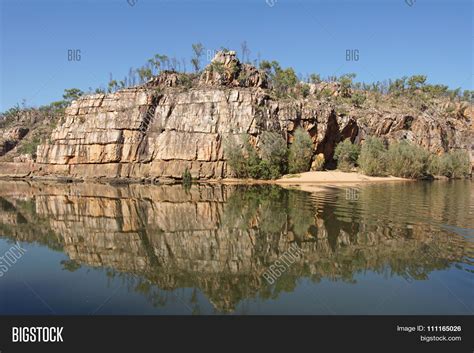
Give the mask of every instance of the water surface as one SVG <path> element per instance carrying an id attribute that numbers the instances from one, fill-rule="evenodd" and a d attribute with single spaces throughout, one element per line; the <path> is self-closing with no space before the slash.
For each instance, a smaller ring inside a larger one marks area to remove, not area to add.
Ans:
<path id="1" fill-rule="evenodd" d="M 0 314 L 474 314 L 474 194 L 472 181 L 373 184 L 356 187 L 326 187 L 312 193 L 273 186 L 244 186 L 194 185 L 190 188 L 174 185 L 161 186 L 0 182 L 0 255 L 5 256 L 17 242 L 27 251 L 14 263 L 2 270 L 0 280 Z M 285 257 L 292 246 L 302 253 L 270 284 L 263 275 L 277 261 Z"/>

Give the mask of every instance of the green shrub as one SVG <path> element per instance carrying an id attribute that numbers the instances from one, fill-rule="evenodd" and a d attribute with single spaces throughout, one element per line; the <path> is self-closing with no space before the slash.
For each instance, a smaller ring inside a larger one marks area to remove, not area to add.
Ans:
<path id="1" fill-rule="evenodd" d="M 228 166 L 230 167 L 235 176 L 239 178 L 243 178 L 248 176 L 247 166 L 247 162 L 245 157 L 241 146 L 236 140 L 234 136 L 229 136 L 224 145 L 224 150 L 226 157 Z"/>
<path id="2" fill-rule="evenodd" d="M 294 139 L 289 149 L 288 163 L 289 171 L 290 173 L 294 173 L 305 172 L 309 170 L 313 151 L 313 144 L 311 139 L 308 133 L 302 128 L 298 128 L 294 134 Z"/>
<path id="3" fill-rule="evenodd" d="M 29 154 L 33 156 L 34 157 L 36 156 L 37 146 L 41 144 L 41 140 L 40 137 L 36 136 L 35 137 L 28 141 L 23 141 L 23 142 L 18 148 L 18 152 L 22 154 Z"/>
<path id="4" fill-rule="evenodd" d="M 82 96 L 83 96 L 84 93 L 79 89 L 75 88 L 70 88 L 72 89 L 66 89 L 64 90 L 63 99 L 67 101 L 67 102 L 71 102 L 74 100 L 76 100 Z"/>
<path id="5" fill-rule="evenodd" d="M 261 179 L 266 179 L 266 177 L 269 173 L 267 172 L 268 167 L 267 163 L 263 163 L 256 150 L 252 145 L 250 141 L 249 135 L 244 135 L 244 157 L 245 159 L 244 168 L 246 176 L 256 179 L 263 178 Z"/>
<path id="6" fill-rule="evenodd" d="M 387 153 L 386 149 L 382 140 L 376 137 L 369 137 L 362 145 L 360 154 L 358 160 L 358 164 L 363 173 L 370 176 L 381 176 L 386 175 L 386 165 Z"/>
<path id="7" fill-rule="evenodd" d="M 181 73 L 178 80 L 179 84 L 189 89 L 190 88 L 192 88 L 194 76 L 192 74 L 182 73 Z"/>
<path id="8" fill-rule="evenodd" d="M 353 82 L 354 77 L 355 79 L 356 74 L 352 73 L 348 74 L 345 74 L 341 76 L 340 76 L 338 80 L 341 86 L 340 85 L 340 90 L 342 97 L 346 97 L 346 98 L 351 96 L 351 90 Z"/>
<path id="9" fill-rule="evenodd" d="M 261 147 L 260 145 L 261 157 L 263 160 L 268 162 L 271 173 L 272 178 L 276 178 L 287 172 L 288 158 L 288 150 L 286 141 L 280 134 L 273 132 L 265 132 L 262 134 Z"/>
<path id="10" fill-rule="evenodd" d="M 251 145 L 248 134 L 243 137 L 243 148 L 231 137 L 224 146 L 229 166 L 237 177 L 241 178 L 245 178 L 249 177 L 257 179 L 276 179 L 286 172 L 287 166 L 287 152 L 286 141 L 279 134 L 271 132 L 263 132 L 260 150 L 260 156 L 257 150 Z"/>
<path id="11" fill-rule="evenodd" d="M 361 107 L 366 100 L 366 96 L 363 94 L 357 92 L 352 95 L 351 100 L 352 104 L 357 107 Z"/>
<path id="12" fill-rule="evenodd" d="M 427 174 L 429 163 L 429 152 L 418 146 L 411 144 L 407 141 L 402 141 L 390 145 L 387 154 L 387 169 L 390 174 L 394 176 L 408 178 L 419 178 Z"/>
<path id="13" fill-rule="evenodd" d="M 322 80 L 321 81 L 321 76 L 318 74 L 317 74 L 314 73 L 309 76 L 309 82 L 314 83 L 312 84 L 317 84 L 321 82 Z"/>
<path id="14" fill-rule="evenodd" d="M 296 87 L 297 90 L 296 95 L 298 97 L 300 96 L 304 98 L 308 97 L 310 93 L 310 86 L 306 84 L 302 83 L 304 84 L 298 84 Z"/>
<path id="15" fill-rule="evenodd" d="M 441 162 L 442 156 L 437 155 L 432 153 L 429 157 L 428 164 L 427 173 L 431 175 L 443 175 L 442 166 Z"/>
<path id="16" fill-rule="evenodd" d="M 268 62 L 270 61 L 263 60 L 260 64 L 260 69 L 265 72 L 268 78 L 272 85 L 274 91 L 278 97 L 282 97 L 287 96 L 289 91 L 298 84 L 298 78 L 293 68 L 282 69 L 279 63 L 276 61 Z"/>
<path id="17" fill-rule="evenodd" d="M 427 76 L 423 75 L 414 75 L 410 77 L 409 77 L 407 82 L 408 88 L 412 91 L 416 90 L 417 89 L 423 88 L 426 82 Z"/>
<path id="18" fill-rule="evenodd" d="M 469 176 L 471 171 L 471 164 L 470 157 L 468 151 L 464 150 L 455 150 L 444 154 L 438 158 L 437 165 L 437 174 L 446 176 L 450 178 L 461 178 Z"/>
<path id="19" fill-rule="evenodd" d="M 337 161 L 337 167 L 342 171 L 349 172 L 356 164 L 359 156 L 360 150 L 358 146 L 351 143 L 350 139 L 346 139 L 337 145 L 335 151 L 334 157 Z"/>
<path id="20" fill-rule="evenodd" d="M 259 158 L 253 160 L 249 158 L 248 170 L 248 174 L 251 178 L 258 179 L 276 179 L 279 175 L 277 170 L 271 167 L 268 161 Z"/>

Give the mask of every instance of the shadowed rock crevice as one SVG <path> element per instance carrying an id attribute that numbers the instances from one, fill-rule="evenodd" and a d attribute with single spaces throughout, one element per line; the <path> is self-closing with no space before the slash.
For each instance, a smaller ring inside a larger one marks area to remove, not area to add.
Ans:
<path id="1" fill-rule="evenodd" d="M 325 168 L 330 169 L 335 169 L 337 166 L 337 164 L 333 157 L 335 152 L 336 145 L 345 137 L 341 134 L 340 129 L 337 118 L 336 113 L 333 111 L 329 116 L 324 137 L 322 141 L 317 145 L 316 150 L 316 154 L 320 153 L 324 154 L 325 162 Z M 346 134 L 351 132 L 352 126 L 347 129 L 347 125 L 343 130 L 346 129 Z"/>

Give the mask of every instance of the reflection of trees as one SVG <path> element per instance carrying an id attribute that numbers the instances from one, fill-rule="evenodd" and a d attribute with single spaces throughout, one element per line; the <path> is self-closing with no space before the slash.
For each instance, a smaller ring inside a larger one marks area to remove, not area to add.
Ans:
<path id="1" fill-rule="evenodd" d="M 66 270 L 70 272 L 74 272 L 80 268 L 81 268 L 81 265 L 77 262 L 73 260 L 62 260 L 61 262 L 61 266 L 62 264 L 64 270 Z"/>
<path id="2" fill-rule="evenodd" d="M 345 200 L 345 190 L 335 189 L 316 194 L 284 189 L 274 186 L 222 186 L 194 185 L 186 190 L 181 186 L 146 186 L 66 185 L 60 186 L 15 184 L 16 194 L 0 195 L 0 232 L 10 239 L 34 242 L 65 251 L 71 259 L 63 264 L 65 269 L 74 270 L 83 265 L 109 268 L 107 274 L 112 278 L 121 277 L 130 290 L 140 293 L 155 306 L 164 306 L 173 297 L 169 291 L 181 288 L 195 288 L 187 300 L 194 313 L 200 313 L 197 288 L 218 310 L 233 311 L 237 303 L 248 298 L 277 298 L 281 292 L 292 292 L 302 277 L 316 282 L 326 279 L 354 282 L 356 273 L 368 270 L 387 276 L 395 275 L 417 280 L 426 279 L 431 271 L 469 262 L 472 244 L 427 222 L 431 220 L 469 226 L 466 212 L 460 212 L 458 207 L 470 207 L 469 184 L 447 184 L 449 195 L 436 184 L 407 183 L 390 186 L 376 185 L 360 189 L 358 201 Z M 284 253 L 294 241 L 304 253 L 271 287 L 262 277 L 262 273 Z M 407 204 L 405 195 L 409 195 L 412 203 Z"/>

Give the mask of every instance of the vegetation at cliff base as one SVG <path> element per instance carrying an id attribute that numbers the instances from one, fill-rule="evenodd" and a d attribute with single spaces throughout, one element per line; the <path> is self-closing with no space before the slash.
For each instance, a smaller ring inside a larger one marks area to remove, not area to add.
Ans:
<path id="1" fill-rule="evenodd" d="M 287 172 L 288 156 L 288 152 L 286 140 L 279 133 L 266 131 L 262 133 L 261 138 L 261 155 L 263 160 L 268 162 L 270 173 L 272 179 L 279 177 Z"/>
<path id="2" fill-rule="evenodd" d="M 460 178 L 467 177 L 470 173 L 471 164 L 470 159 L 469 153 L 465 150 L 456 150 L 440 155 L 435 155 L 431 156 L 429 163 L 429 169 L 431 174 L 445 176 L 451 178 Z"/>
<path id="3" fill-rule="evenodd" d="M 358 160 L 358 164 L 362 172 L 367 175 L 372 176 L 384 176 L 387 174 L 386 170 L 387 162 L 386 149 L 382 140 L 376 137 L 369 137 L 363 142 Z"/>
<path id="4" fill-rule="evenodd" d="M 387 152 L 387 170 L 388 174 L 399 177 L 416 179 L 427 175 L 429 156 L 429 152 L 421 147 L 412 144 L 405 140 L 391 144 L 390 145 Z"/>
<path id="5" fill-rule="evenodd" d="M 351 171 L 356 165 L 360 152 L 360 147 L 352 143 L 351 143 L 350 139 L 346 139 L 337 145 L 335 151 L 334 155 L 334 159 L 337 160 L 337 166 L 339 170 L 347 172 Z"/>
<path id="6" fill-rule="evenodd" d="M 268 179 L 276 179 L 288 172 L 292 173 L 308 171 L 311 162 L 313 145 L 308 133 L 302 129 L 296 129 L 294 137 L 294 141 L 288 149 L 286 141 L 279 133 L 273 132 L 263 132 L 259 143 L 258 150 L 251 142 L 251 138 L 248 134 L 241 135 L 242 142 L 238 143 L 235 138 L 230 137 L 224 147 L 225 152 L 228 164 L 236 177 L 243 178 Z"/>
<path id="7" fill-rule="evenodd" d="M 313 152 L 313 143 L 308 133 L 302 128 L 298 128 L 295 132 L 293 137 L 293 141 L 289 149 L 288 168 L 290 173 L 297 173 L 309 171 Z"/>
<path id="8" fill-rule="evenodd" d="M 362 144 L 360 155 L 358 159 L 359 168 L 364 174 L 372 176 L 381 176 L 390 175 L 404 178 L 417 179 L 434 175 L 445 176 L 449 178 L 462 178 L 470 175 L 471 167 L 470 157 L 468 151 L 464 150 L 455 150 L 439 155 L 433 154 L 421 147 L 413 144 L 406 140 L 391 143 L 386 149 L 384 142 L 380 138 L 370 137 Z"/>
<path id="9" fill-rule="evenodd" d="M 249 135 L 242 135 L 243 142 L 240 144 L 231 136 L 224 147 L 229 166 L 237 177 L 241 178 L 270 179 L 275 179 L 287 172 L 287 151 L 286 142 L 281 135 L 274 132 L 263 132 L 259 151 L 251 144 Z"/>

